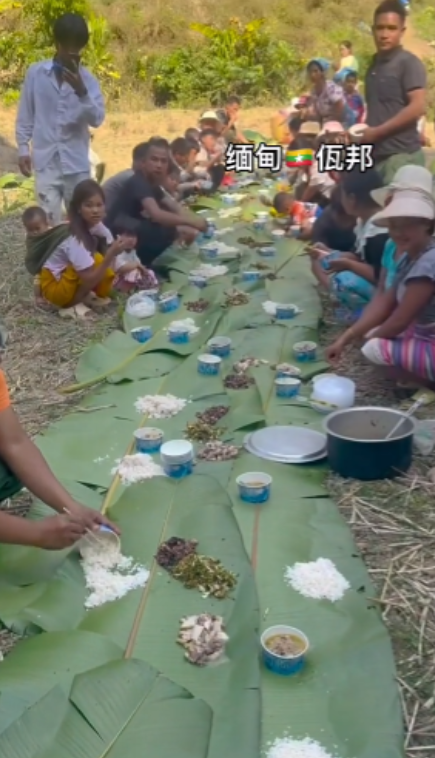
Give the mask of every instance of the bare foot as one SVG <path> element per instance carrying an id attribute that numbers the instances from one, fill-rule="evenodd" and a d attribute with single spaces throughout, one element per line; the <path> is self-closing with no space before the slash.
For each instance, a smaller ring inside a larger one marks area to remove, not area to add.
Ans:
<path id="1" fill-rule="evenodd" d="M 101 308 L 106 307 L 111 304 L 112 300 L 109 298 L 102 298 L 98 297 L 95 293 L 92 292 L 85 298 L 84 303 L 91 308 Z"/>
<path id="2" fill-rule="evenodd" d="M 34 302 L 36 307 L 40 309 L 47 310 L 53 310 L 53 307 L 44 297 L 40 296 L 36 296 Z"/>

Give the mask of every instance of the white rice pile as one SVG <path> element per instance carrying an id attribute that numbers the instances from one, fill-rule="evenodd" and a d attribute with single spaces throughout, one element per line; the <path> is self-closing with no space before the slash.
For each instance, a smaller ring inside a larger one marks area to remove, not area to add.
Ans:
<path id="1" fill-rule="evenodd" d="M 243 209 L 239 206 L 235 206 L 237 207 L 232 207 L 224 209 L 220 209 L 218 212 L 218 216 L 225 219 L 235 217 L 241 214 L 242 210 Z"/>
<path id="2" fill-rule="evenodd" d="M 213 278 L 217 276 L 225 275 L 228 271 L 228 267 L 224 265 L 216 265 L 203 263 L 197 268 L 191 271 L 191 275 L 203 277 L 207 279 Z"/>
<path id="3" fill-rule="evenodd" d="M 327 751 L 317 742 L 307 737 L 301 740 L 297 740 L 285 737 L 284 739 L 277 739 L 271 744 L 267 754 L 267 758 L 337 758 L 337 756 L 331 754 Z"/>
<path id="4" fill-rule="evenodd" d="M 345 578 L 336 568 L 334 564 L 330 559 L 320 558 L 313 562 L 297 563 L 293 567 L 287 566 L 284 575 L 284 579 L 291 587 L 304 596 L 315 599 L 326 599 L 332 602 L 335 602 L 342 598 L 346 591 L 350 588 L 350 584 Z"/>
<path id="5" fill-rule="evenodd" d="M 186 319 L 176 320 L 172 321 L 169 325 L 165 330 L 166 331 L 172 330 L 176 331 L 178 330 L 182 331 L 187 330 L 189 334 L 193 335 L 199 332 L 200 328 L 195 325 L 194 319 L 190 318 L 184 318 Z"/>
<path id="6" fill-rule="evenodd" d="M 125 457 L 117 462 L 117 466 L 111 471 L 112 475 L 119 475 L 123 485 L 128 485 L 141 482 L 156 476 L 163 476 L 164 472 L 161 466 L 155 463 L 153 459 L 150 455 L 143 453 L 135 453 L 137 454 L 123 456 Z"/>
<path id="7" fill-rule="evenodd" d="M 120 552 L 118 547 L 110 542 L 102 540 L 98 542 L 91 540 L 81 548 L 82 559 L 81 564 L 84 572 L 86 584 L 89 594 L 84 605 L 88 609 L 97 607 L 125 596 L 130 591 L 146 585 L 150 573 L 145 567 L 134 563 L 132 558 L 123 556 Z"/>
<path id="8" fill-rule="evenodd" d="M 168 418 L 177 415 L 187 405 L 188 400 L 176 397 L 170 394 L 165 395 L 148 395 L 138 398 L 135 404 L 135 408 L 139 413 L 148 415 L 149 418 Z"/>
<path id="9" fill-rule="evenodd" d="M 276 311 L 277 303 L 276 303 L 272 301 L 266 301 L 261 304 L 263 308 L 267 315 L 274 316 L 276 315 Z"/>

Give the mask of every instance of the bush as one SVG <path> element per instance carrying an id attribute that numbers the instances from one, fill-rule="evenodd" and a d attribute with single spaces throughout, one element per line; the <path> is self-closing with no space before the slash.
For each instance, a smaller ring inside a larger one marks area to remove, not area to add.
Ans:
<path id="1" fill-rule="evenodd" d="M 272 99 L 286 99 L 289 94 L 290 77 L 303 71 L 301 62 L 290 45 L 271 36 L 264 19 L 258 19 L 244 25 L 237 19 L 231 19 L 228 27 L 223 29 L 201 24 L 192 24 L 190 28 L 202 36 L 202 44 L 195 46 L 191 44 L 161 55 L 148 58 L 144 65 L 146 75 L 150 81 L 154 103 L 158 106 L 173 104 L 186 107 L 205 99 L 214 104 L 220 103 L 230 93 L 243 96 L 246 101 L 266 102 Z"/>

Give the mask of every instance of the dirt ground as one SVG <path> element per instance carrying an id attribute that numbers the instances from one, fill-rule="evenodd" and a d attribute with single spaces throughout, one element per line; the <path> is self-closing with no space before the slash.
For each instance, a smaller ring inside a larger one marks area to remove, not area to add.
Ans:
<path id="1" fill-rule="evenodd" d="M 370 599 L 380 609 L 394 646 L 404 719 L 407 728 L 405 751 L 408 758 L 433 758 L 435 754 L 435 519 L 433 506 L 435 491 L 432 469 L 435 459 L 434 454 L 428 458 L 416 457 L 413 468 L 406 478 L 390 482 L 361 483 L 344 481 L 331 476 L 328 487 L 351 528 L 377 590 L 377 599 Z M 83 396 L 61 396 L 56 389 L 71 383 L 78 356 L 91 341 L 98 341 L 119 324 L 118 306 L 114 305 L 108 314 L 91 322 L 77 324 L 37 310 L 33 304 L 30 278 L 23 268 L 23 235 L 18 215 L 0 217 L 1 315 L 10 331 L 10 341 L 3 367 L 6 373 L 14 405 L 27 431 L 32 435 L 80 405 Z M 129 166 L 132 146 L 154 134 L 173 138 L 198 121 L 196 111 L 147 111 L 141 114 L 110 114 L 95 138 L 95 148 L 107 165 L 109 175 Z M 356 380 L 359 404 L 398 406 L 404 399 L 370 367 L 364 364 L 357 348 L 347 353 L 339 372 Z M 14 109 L 0 109 L 0 173 L 16 170 L 16 152 L 14 146 Z M 269 121 L 274 109 L 257 108 L 244 111 L 241 125 L 269 134 Z M 325 302 L 324 344 L 330 342 L 341 328 L 336 322 L 329 303 Z M 410 33 L 405 46 L 420 55 L 431 55 L 432 50 Z M 25 495 L 4 506 L 16 513 L 25 512 L 30 498 Z M 0 630 L 0 650 L 7 653 L 17 639 L 8 632 Z M 435 405 L 420 414 L 435 419 Z"/>

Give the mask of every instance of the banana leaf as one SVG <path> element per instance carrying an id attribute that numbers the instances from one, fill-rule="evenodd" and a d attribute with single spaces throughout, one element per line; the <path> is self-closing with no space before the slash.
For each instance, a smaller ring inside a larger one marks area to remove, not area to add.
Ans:
<path id="1" fill-rule="evenodd" d="M 53 686 L 0 735 L 0 754 L 6 758 L 99 758 L 119 758 L 124 755 L 134 758 L 142 758 L 144 747 L 156 758 L 167 758 L 170 754 L 184 758 L 207 758 L 213 711 L 202 701 L 193 697 L 184 689 L 176 685 L 146 663 L 136 660 L 118 660 L 98 667 L 93 667 L 85 673 L 76 675 L 69 692 L 62 685 Z M 10 679 L 14 672 L 13 659 L 7 673 Z"/>
<path id="2" fill-rule="evenodd" d="M 247 129 L 249 130 L 243 130 L 243 134 L 245 138 L 252 142 L 256 144 L 265 143 L 269 143 L 271 140 L 260 133 L 256 131 Z"/>

